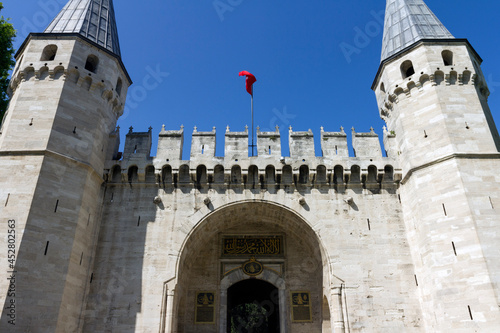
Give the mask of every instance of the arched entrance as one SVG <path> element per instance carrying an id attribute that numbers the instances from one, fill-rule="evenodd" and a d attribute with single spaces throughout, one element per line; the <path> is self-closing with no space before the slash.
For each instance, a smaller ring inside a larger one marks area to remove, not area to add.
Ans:
<path id="1" fill-rule="evenodd" d="M 278 288 L 267 282 L 256 279 L 249 279 L 238 282 L 228 289 L 227 304 L 227 333 L 280 333 L 279 302 L 279 293 Z"/>
<path id="2" fill-rule="evenodd" d="M 266 319 L 264 326 L 258 326 L 265 332 L 321 332 L 323 319 L 323 285 L 328 285 L 329 271 L 318 237 L 306 221 L 295 212 L 286 207 L 268 202 L 250 201 L 231 204 L 214 211 L 207 216 L 194 227 L 184 244 L 178 264 L 178 281 L 175 287 L 174 316 L 177 321 L 175 331 L 180 333 L 201 332 L 207 333 L 244 332 L 259 332 L 255 326 L 251 331 L 252 320 Z M 245 265 L 250 262 L 249 270 Z"/>

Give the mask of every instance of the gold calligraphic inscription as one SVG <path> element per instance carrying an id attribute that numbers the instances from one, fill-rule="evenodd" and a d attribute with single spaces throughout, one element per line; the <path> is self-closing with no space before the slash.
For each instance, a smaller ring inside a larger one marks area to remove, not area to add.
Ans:
<path id="1" fill-rule="evenodd" d="M 312 315 L 310 297 L 310 292 L 297 291 L 295 292 L 291 292 L 292 317 L 292 322 L 312 322 Z"/>
<path id="2" fill-rule="evenodd" d="M 215 323 L 215 292 L 198 292 L 196 296 L 196 303 L 195 324 L 211 324 Z"/>
<path id="3" fill-rule="evenodd" d="M 245 274 L 249 276 L 256 276 L 260 275 L 263 271 L 263 265 L 259 262 L 254 259 L 256 258 L 252 258 L 251 260 L 247 262 L 242 265 L 242 269 Z"/>
<path id="4" fill-rule="evenodd" d="M 223 237 L 223 256 L 239 256 L 246 255 L 250 256 L 254 255 L 263 256 L 278 256 L 283 255 L 283 236 L 268 236 L 256 237 L 252 236 L 244 237 L 227 237 Z"/>

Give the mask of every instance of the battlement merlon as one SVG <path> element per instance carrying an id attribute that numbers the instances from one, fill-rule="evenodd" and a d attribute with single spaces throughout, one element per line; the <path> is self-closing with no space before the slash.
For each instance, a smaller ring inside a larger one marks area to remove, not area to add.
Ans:
<path id="1" fill-rule="evenodd" d="M 171 130 L 169 131 L 165 130 L 165 125 L 163 125 L 159 137 L 157 152 L 156 158 L 167 162 L 171 160 L 181 160 L 183 151 L 184 139 L 184 126 L 181 126 L 180 130 Z"/>
<path id="2" fill-rule="evenodd" d="M 353 127 L 352 130 L 352 143 L 355 157 L 365 158 L 382 157 L 382 152 L 378 135 L 375 133 L 373 128 L 371 128 L 369 133 L 357 133 Z"/>
<path id="3" fill-rule="evenodd" d="M 159 134 L 158 148 L 156 159 L 165 161 L 170 160 L 182 160 L 184 137 L 184 126 L 179 129 L 166 131 L 164 124 Z M 327 132 L 321 126 L 321 143 L 322 157 L 329 159 L 349 158 L 349 150 L 347 142 L 347 135 L 341 126 L 340 132 Z M 199 162 L 203 160 L 216 158 L 216 131 L 215 126 L 212 131 L 202 132 L 195 127 L 192 136 L 190 159 Z M 358 133 L 352 128 L 352 144 L 356 158 L 382 158 L 382 150 L 378 136 L 372 128 L 366 133 Z M 126 136 L 125 146 L 123 155 L 123 159 L 140 158 L 150 159 L 151 142 L 151 127 L 148 132 L 133 132 L 132 126 Z M 225 152 L 224 156 L 226 160 L 249 159 L 249 133 L 248 128 L 241 132 L 232 132 L 227 126 L 225 134 Z M 294 132 L 290 126 L 289 133 L 290 159 L 300 159 L 315 158 L 314 136 L 312 131 Z M 257 127 L 257 156 L 262 158 L 271 157 L 278 160 L 281 156 L 281 136 L 278 126 L 274 132 L 262 132 Z M 384 127 L 384 143 L 388 157 L 396 159 L 397 153 L 394 143 L 395 134 L 389 133 Z M 112 159 L 116 160 L 120 154 L 116 151 L 118 128 L 110 136 L 113 155 Z"/>

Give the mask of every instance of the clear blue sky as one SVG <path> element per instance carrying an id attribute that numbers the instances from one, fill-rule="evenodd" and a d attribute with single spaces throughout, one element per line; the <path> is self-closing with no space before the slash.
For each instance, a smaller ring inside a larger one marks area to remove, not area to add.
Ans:
<path id="1" fill-rule="evenodd" d="M 250 125 L 250 97 L 244 89 L 244 78 L 238 77 L 238 71 L 247 70 L 256 75 L 258 81 L 255 85 L 255 123 L 263 129 L 274 129 L 275 124 L 280 126 L 285 156 L 287 151 L 288 125 L 299 131 L 313 129 L 316 142 L 316 154 L 320 155 L 319 135 L 321 125 L 328 131 L 338 131 L 341 125 L 347 130 L 354 126 L 358 132 L 367 132 L 372 125 L 381 136 L 384 123 L 380 120 L 374 95 L 370 88 L 380 62 L 381 45 L 383 26 L 381 14 L 385 8 L 385 1 L 351 0 L 347 1 L 317 0 L 304 1 L 234 0 L 149 0 L 145 1 L 115 0 L 114 2 L 124 63 L 135 83 L 129 91 L 126 114 L 119 120 L 123 136 L 132 124 L 135 131 L 145 131 L 152 125 L 155 142 L 152 155 L 156 155 L 157 135 L 164 123 L 167 129 L 177 129 L 182 125 L 186 127 L 184 157 L 189 155 L 191 129 L 197 124 L 198 130 L 209 131 L 215 125 L 217 129 L 217 155 L 222 156 L 225 127 L 229 125 L 232 131 L 243 131 L 246 124 Z M 499 62 L 500 3 L 492 0 L 426 0 L 428 5 L 456 38 L 467 38 L 484 60 L 483 69 L 491 91 L 490 104 L 495 119 L 500 122 L 500 69 Z M 3 16 L 11 17 L 19 35 L 15 44 L 18 48 L 29 31 L 42 32 L 67 0 L 4 0 Z M 146 90 L 142 82 L 151 70 L 169 74 L 161 77 L 156 88 Z M 340 47 L 348 43 L 360 51 L 347 57 Z M 365 39 L 356 38 L 360 31 L 364 31 Z M 224 8 L 217 11 L 214 4 Z"/>

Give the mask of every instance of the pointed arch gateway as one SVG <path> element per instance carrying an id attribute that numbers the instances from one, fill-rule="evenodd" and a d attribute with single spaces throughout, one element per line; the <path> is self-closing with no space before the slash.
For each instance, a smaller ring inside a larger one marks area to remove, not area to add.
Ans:
<path id="1" fill-rule="evenodd" d="M 307 220 L 295 211 L 283 205 L 267 201 L 249 200 L 228 204 L 209 213 L 194 225 L 181 247 L 177 262 L 177 276 L 166 295 L 171 298 L 164 300 L 166 332 L 230 332 L 231 315 L 235 310 L 231 308 L 231 304 L 242 307 L 244 297 L 248 297 L 248 288 L 255 288 L 256 304 L 266 304 L 262 320 L 273 323 L 279 322 L 279 326 L 268 332 L 325 332 L 324 327 L 333 327 L 334 323 L 330 323 L 330 314 L 324 315 L 323 299 L 331 299 L 330 263 L 322 242 Z M 275 292 L 267 298 L 258 291 L 266 283 Z M 255 274 L 248 273 L 245 268 L 248 263 L 256 263 L 254 267 L 260 266 L 262 270 L 250 268 Z M 338 317 L 338 310 L 333 310 L 332 317 Z M 247 250 L 253 246 L 258 250 Z"/>

